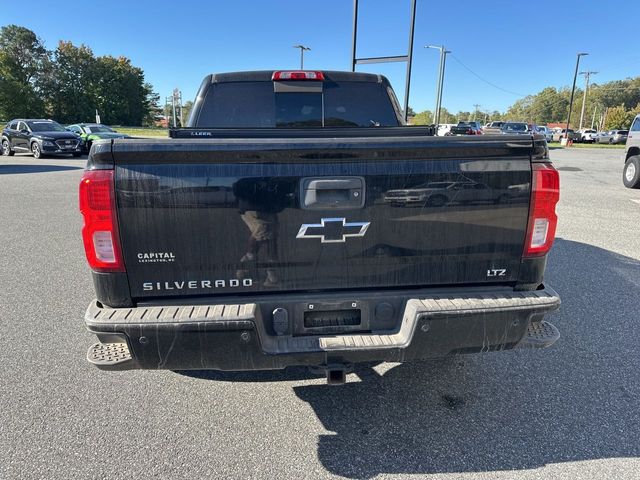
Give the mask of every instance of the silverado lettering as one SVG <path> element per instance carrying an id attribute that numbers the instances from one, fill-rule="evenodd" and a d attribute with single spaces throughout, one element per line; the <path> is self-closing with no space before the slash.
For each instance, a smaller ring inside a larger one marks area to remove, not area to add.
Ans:
<path id="1" fill-rule="evenodd" d="M 230 279 L 228 280 L 212 280 L 161 282 L 147 282 L 143 283 L 143 291 L 149 291 L 193 289 L 209 289 L 216 288 L 237 287 L 241 286 L 250 287 L 254 284 L 252 279 Z"/>

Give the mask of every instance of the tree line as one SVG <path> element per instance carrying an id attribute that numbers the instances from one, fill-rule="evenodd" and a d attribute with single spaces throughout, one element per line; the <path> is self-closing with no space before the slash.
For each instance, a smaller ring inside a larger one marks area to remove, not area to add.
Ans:
<path id="1" fill-rule="evenodd" d="M 640 77 L 636 77 L 599 84 L 595 83 L 589 86 L 583 124 L 583 128 L 590 128 L 593 122 L 594 128 L 608 129 L 628 129 L 635 115 L 640 114 Z M 492 121 L 524 121 L 540 125 L 566 122 L 569 108 L 571 89 L 548 87 L 534 95 L 530 95 L 518 100 L 504 112 L 495 111 L 489 112 L 480 111 L 476 112 L 461 111 L 455 114 L 443 109 L 441 113 L 441 123 L 456 123 L 460 121 L 477 120 L 481 122 Z M 578 129 L 582 108 L 584 90 L 576 88 L 571 116 L 571 126 Z M 433 113 L 427 110 L 416 114 L 413 124 L 432 124 Z"/>
<path id="2" fill-rule="evenodd" d="M 56 49 L 52 51 L 46 48 L 43 41 L 31 30 L 17 25 L 10 25 L 0 28 L 0 119 L 7 120 L 14 118 L 52 118 L 62 123 L 87 122 L 94 121 L 96 109 L 103 123 L 119 125 L 139 126 L 152 124 L 154 115 L 158 113 L 159 96 L 145 79 L 143 69 L 134 66 L 127 57 L 95 56 L 91 49 L 84 45 L 76 46 L 66 41 L 60 41 Z"/>
<path id="3" fill-rule="evenodd" d="M 162 112 L 159 103 L 160 97 L 145 80 L 143 69 L 134 66 L 127 57 L 95 56 L 91 49 L 84 45 L 77 46 L 62 40 L 54 51 L 49 50 L 32 30 L 15 25 L 0 27 L 0 120 L 22 117 L 49 117 L 64 123 L 93 121 L 97 109 L 103 122 L 108 124 L 137 126 L 153 124 L 154 116 Z M 456 123 L 460 121 L 477 120 L 481 122 L 502 120 L 525 121 L 541 125 L 566 121 L 570 99 L 570 88 L 547 87 L 538 93 L 519 99 L 504 112 L 461 111 L 454 113 L 442 108 L 440 123 Z M 600 129 L 627 129 L 634 116 L 640 112 L 640 76 L 601 84 L 594 83 L 589 89 L 583 126 L 590 127 L 592 123 Z M 582 108 L 583 90 L 577 87 L 572 114 L 572 126 L 577 129 Z M 413 124 L 433 124 L 433 112 L 426 110 L 413 116 Z"/>

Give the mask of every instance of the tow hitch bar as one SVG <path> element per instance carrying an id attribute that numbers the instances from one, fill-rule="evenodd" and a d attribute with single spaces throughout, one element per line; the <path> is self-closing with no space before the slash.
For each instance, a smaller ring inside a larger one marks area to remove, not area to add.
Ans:
<path id="1" fill-rule="evenodd" d="M 344 367 L 340 368 L 336 368 L 332 367 L 333 368 L 327 368 L 326 372 L 327 384 L 330 385 L 341 385 L 345 383 L 346 379 L 346 370 Z"/>
<path id="2" fill-rule="evenodd" d="M 328 386 L 329 385 L 342 385 L 346 383 L 346 374 L 353 371 L 353 365 L 336 363 L 334 364 L 314 366 L 310 366 L 309 370 L 313 375 L 326 376 Z"/>

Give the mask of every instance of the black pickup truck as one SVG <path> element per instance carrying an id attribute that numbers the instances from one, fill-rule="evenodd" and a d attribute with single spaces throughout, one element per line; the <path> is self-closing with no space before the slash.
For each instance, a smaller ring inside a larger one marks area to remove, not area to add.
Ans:
<path id="1" fill-rule="evenodd" d="M 559 296 L 542 282 L 546 259 L 555 234 L 559 181 L 543 138 L 534 136 L 434 137 L 433 128 L 404 126 L 399 105 L 387 80 L 379 75 L 347 72 L 261 71 L 208 75 L 199 90 L 187 128 L 174 130 L 168 140 L 120 139 L 94 142 L 80 186 L 80 208 L 84 218 L 83 239 L 97 295 L 86 311 L 85 324 L 100 340 L 88 350 L 88 360 L 102 369 L 194 369 L 253 370 L 308 366 L 326 370 L 329 383 L 343 383 L 346 371 L 356 362 L 385 361 L 398 362 L 457 354 L 551 345 L 559 336 L 557 329 L 542 318 L 560 305 Z"/>
<path id="2" fill-rule="evenodd" d="M 472 121 L 461 121 L 455 126 L 451 128 L 447 135 L 453 135 L 451 136 L 460 135 L 483 135 L 482 128 L 480 122 Z"/>

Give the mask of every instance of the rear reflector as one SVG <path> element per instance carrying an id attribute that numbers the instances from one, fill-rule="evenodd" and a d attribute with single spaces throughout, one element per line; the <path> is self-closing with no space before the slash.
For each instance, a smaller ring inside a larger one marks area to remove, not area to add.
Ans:
<path id="1" fill-rule="evenodd" d="M 532 168 L 532 183 L 531 202 L 527 233 L 524 253 L 524 257 L 541 256 L 548 253 L 554 241 L 557 223 L 557 216 L 554 209 L 559 199 L 559 175 L 557 171 L 550 163 L 533 163 Z"/>
<path id="2" fill-rule="evenodd" d="M 120 246 L 115 207 L 114 170 L 94 170 L 85 172 L 81 180 L 79 192 L 79 203 L 84 222 L 82 233 L 86 256 L 90 267 L 95 271 L 104 272 L 125 272 Z"/>
<path id="3" fill-rule="evenodd" d="M 323 72 L 319 71 L 275 71 L 272 76 L 272 81 L 281 80 L 308 80 L 323 81 L 324 77 Z"/>

